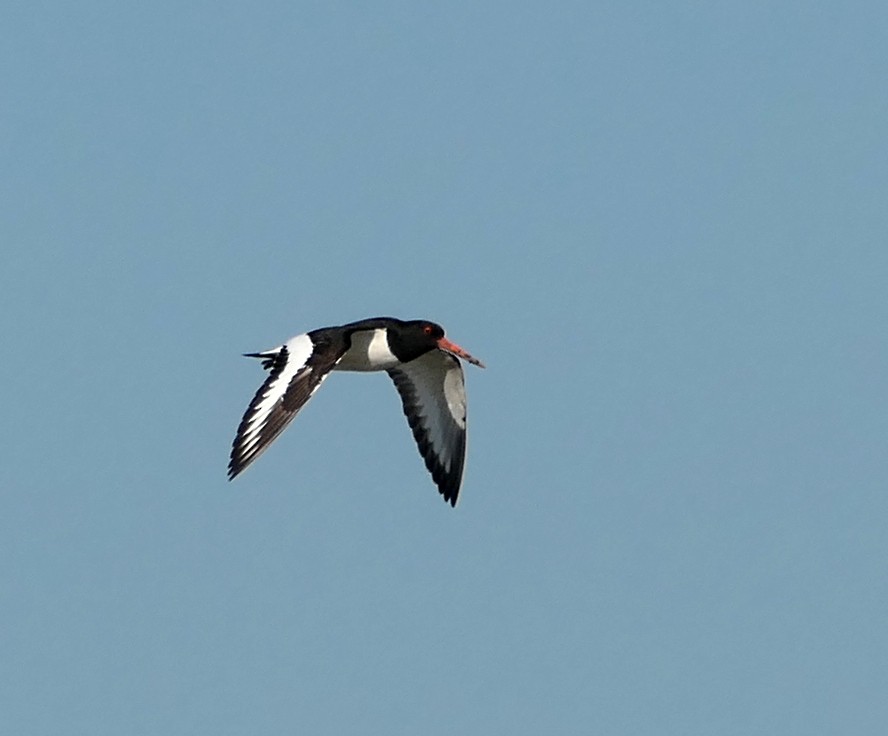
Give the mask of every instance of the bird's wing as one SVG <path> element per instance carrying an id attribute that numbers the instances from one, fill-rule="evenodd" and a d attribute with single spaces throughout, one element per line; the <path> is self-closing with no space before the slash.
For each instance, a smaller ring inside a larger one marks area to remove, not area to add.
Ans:
<path id="1" fill-rule="evenodd" d="M 420 453 L 440 492 L 445 500 L 456 506 L 463 473 L 466 447 L 466 398 L 463 371 L 458 359 L 440 350 L 433 350 L 418 358 L 388 371 L 401 397 L 404 412 L 412 431 Z"/>
<path id="2" fill-rule="evenodd" d="M 345 352 L 345 344 L 334 350 L 330 350 L 329 346 L 317 340 L 313 333 L 296 336 L 288 341 L 276 351 L 269 351 L 248 355 L 263 359 L 263 366 L 270 371 L 270 375 L 257 392 L 246 411 L 240 424 L 233 442 L 228 470 L 229 479 L 233 479 L 257 458 L 285 428 L 312 396 Z"/>

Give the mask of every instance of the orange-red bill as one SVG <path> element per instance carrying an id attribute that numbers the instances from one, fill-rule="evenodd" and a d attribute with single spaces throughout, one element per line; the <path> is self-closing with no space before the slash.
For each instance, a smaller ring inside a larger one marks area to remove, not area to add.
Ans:
<path id="1" fill-rule="evenodd" d="M 441 337 L 438 341 L 438 345 L 440 349 L 459 357 L 472 364 L 482 368 L 486 368 L 483 363 L 471 355 L 465 350 L 456 344 L 451 342 L 444 337 Z"/>

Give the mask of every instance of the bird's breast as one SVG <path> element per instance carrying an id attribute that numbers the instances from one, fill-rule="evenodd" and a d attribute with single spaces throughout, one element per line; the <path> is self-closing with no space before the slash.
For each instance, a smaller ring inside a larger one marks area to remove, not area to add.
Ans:
<path id="1" fill-rule="evenodd" d="M 339 371 L 373 371 L 386 370 L 395 366 L 400 362 L 392 352 L 389 346 L 385 329 L 363 330 L 351 335 L 351 345 L 335 367 Z"/>

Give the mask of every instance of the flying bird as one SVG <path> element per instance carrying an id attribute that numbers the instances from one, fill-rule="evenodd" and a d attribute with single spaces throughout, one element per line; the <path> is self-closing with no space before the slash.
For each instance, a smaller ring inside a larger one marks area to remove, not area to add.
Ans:
<path id="1" fill-rule="evenodd" d="M 441 325 L 428 321 L 380 317 L 315 330 L 293 337 L 279 347 L 245 356 L 259 359 L 269 375 L 247 408 L 233 442 L 228 469 L 229 480 L 233 479 L 254 461 L 281 433 L 313 395 L 331 371 L 386 371 L 393 381 L 402 401 L 403 410 L 425 464 L 445 501 L 456 507 L 462 479 L 466 448 L 466 399 L 463 370 L 459 358 L 484 369 L 483 364 L 462 348 L 448 340 Z"/>

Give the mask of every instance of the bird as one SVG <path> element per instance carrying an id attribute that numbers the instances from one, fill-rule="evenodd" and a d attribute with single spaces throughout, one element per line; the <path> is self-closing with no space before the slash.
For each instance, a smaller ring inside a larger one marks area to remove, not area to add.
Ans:
<path id="1" fill-rule="evenodd" d="M 425 320 L 403 320 L 391 317 L 377 317 L 314 330 L 294 336 L 280 346 L 261 352 L 245 353 L 244 357 L 259 359 L 268 376 L 251 401 L 239 425 L 232 446 L 228 468 L 228 479 L 233 480 L 261 455 L 291 422 L 332 371 L 372 372 L 386 371 L 397 389 L 407 421 L 425 465 L 444 500 L 456 508 L 461 486 L 466 454 L 466 398 L 464 376 L 460 359 L 481 368 L 485 367 L 483 363 L 446 338 L 444 329 L 437 323 Z"/>

